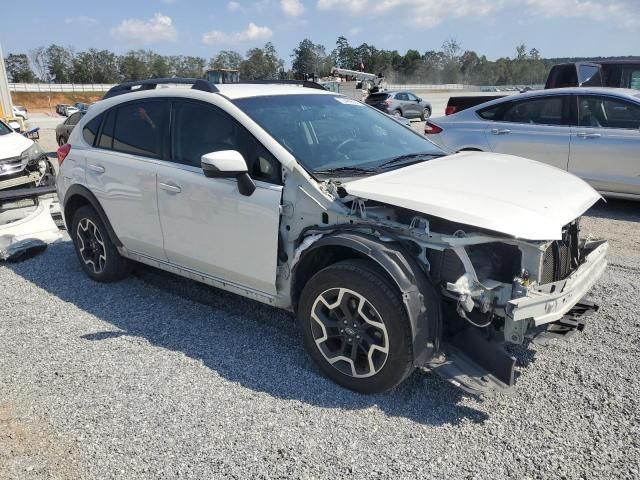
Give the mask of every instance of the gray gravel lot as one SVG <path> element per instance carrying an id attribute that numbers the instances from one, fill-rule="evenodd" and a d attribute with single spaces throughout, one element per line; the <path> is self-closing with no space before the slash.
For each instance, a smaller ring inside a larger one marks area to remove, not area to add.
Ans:
<path id="1" fill-rule="evenodd" d="M 291 315 L 254 302 L 148 268 L 139 268 L 129 280 L 109 285 L 95 284 L 82 273 L 68 239 L 50 247 L 43 255 L 19 264 L 0 265 L 0 479 L 271 478 L 440 478 L 444 479 L 555 478 L 579 479 L 640 478 L 640 328 L 638 288 L 640 281 L 640 211 L 635 203 L 612 202 L 592 209 L 582 223 L 585 231 L 610 239 L 610 269 L 592 293 L 602 308 L 585 331 L 567 340 L 515 349 L 521 375 L 512 394 L 478 398 L 465 394 L 426 371 L 418 372 L 391 394 L 364 396 L 344 390 L 322 377 L 303 352 Z"/>

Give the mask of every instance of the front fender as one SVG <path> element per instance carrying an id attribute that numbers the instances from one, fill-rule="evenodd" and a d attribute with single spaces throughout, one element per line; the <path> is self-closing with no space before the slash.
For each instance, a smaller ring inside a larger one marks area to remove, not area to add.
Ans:
<path id="1" fill-rule="evenodd" d="M 330 246 L 336 246 L 345 247 L 355 251 L 374 262 L 386 272 L 400 290 L 409 320 L 411 329 L 414 362 L 415 366 L 421 366 L 428 362 L 440 348 L 441 326 L 441 303 L 439 295 L 431 284 L 427 274 L 420 268 L 417 262 L 406 250 L 403 246 L 396 242 L 385 242 L 374 236 L 356 232 L 340 232 L 327 235 L 314 243 L 305 252 L 302 258 L 318 249 Z"/>

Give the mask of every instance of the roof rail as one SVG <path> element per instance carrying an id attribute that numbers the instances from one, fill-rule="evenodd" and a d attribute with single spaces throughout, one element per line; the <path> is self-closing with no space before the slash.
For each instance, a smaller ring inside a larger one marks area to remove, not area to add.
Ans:
<path id="1" fill-rule="evenodd" d="M 308 80 L 251 80 L 247 81 L 241 81 L 236 83 L 243 84 L 275 84 L 294 85 L 298 85 L 307 88 L 311 88 L 315 89 L 326 90 L 322 85 L 316 82 Z"/>
<path id="2" fill-rule="evenodd" d="M 191 84 L 193 89 L 214 93 L 220 91 L 212 84 L 204 79 L 192 78 L 175 77 L 171 78 L 158 78 L 135 81 L 125 82 L 115 86 L 108 90 L 102 99 L 107 99 L 116 96 L 132 92 L 155 89 L 159 84 Z"/>

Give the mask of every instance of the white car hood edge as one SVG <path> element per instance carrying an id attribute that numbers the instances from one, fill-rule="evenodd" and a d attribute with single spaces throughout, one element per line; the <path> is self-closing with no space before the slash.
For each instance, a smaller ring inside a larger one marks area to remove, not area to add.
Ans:
<path id="1" fill-rule="evenodd" d="M 562 238 L 562 227 L 580 216 L 602 197 L 587 183 L 575 176 L 557 168 L 538 162 L 514 156 L 481 152 L 463 152 L 345 183 L 343 187 L 351 195 L 408 209 L 452 221 L 498 232 L 526 240 L 558 240 Z"/>

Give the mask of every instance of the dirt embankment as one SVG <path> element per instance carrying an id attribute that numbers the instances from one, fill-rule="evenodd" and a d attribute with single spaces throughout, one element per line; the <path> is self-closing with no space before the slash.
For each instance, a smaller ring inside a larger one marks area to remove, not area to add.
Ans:
<path id="1" fill-rule="evenodd" d="M 92 103 L 101 99 L 105 92 L 63 92 L 12 92 L 12 100 L 14 105 L 21 105 L 26 107 L 28 111 L 32 112 L 47 113 L 55 113 L 55 108 L 57 104 L 74 104 L 78 102 L 87 103 Z"/>

